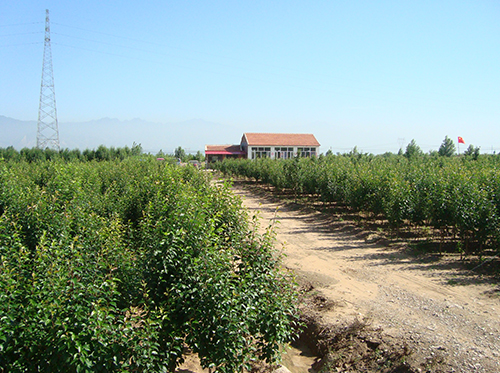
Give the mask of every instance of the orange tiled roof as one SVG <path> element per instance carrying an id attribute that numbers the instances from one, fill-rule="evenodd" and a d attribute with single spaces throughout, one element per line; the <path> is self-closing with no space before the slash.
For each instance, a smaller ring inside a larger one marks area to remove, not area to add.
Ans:
<path id="1" fill-rule="evenodd" d="M 274 133 L 244 133 L 242 138 L 247 140 L 248 145 L 255 146 L 312 146 L 316 147 L 321 145 L 319 143 L 316 139 L 313 134 L 296 134 Z"/>
<path id="2" fill-rule="evenodd" d="M 240 145 L 206 145 L 205 148 L 205 153 L 208 154 L 243 154 L 245 153 L 241 151 Z"/>

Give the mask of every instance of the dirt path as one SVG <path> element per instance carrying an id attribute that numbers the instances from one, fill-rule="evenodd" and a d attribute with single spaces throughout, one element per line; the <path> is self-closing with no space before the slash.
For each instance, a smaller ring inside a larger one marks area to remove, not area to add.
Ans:
<path id="1" fill-rule="evenodd" d="M 311 282 L 318 291 L 336 304 L 333 309 L 324 313 L 323 318 L 333 324 L 344 323 L 367 317 L 371 322 L 372 327 L 380 327 L 385 335 L 407 343 L 411 349 L 412 366 L 418 371 L 475 372 L 500 372 L 500 304 L 499 287 L 474 274 L 462 269 L 456 262 L 436 257 L 419 258 L 405 254 L 403 249 L 380 243 L 375 235 L 364 232 L 347 222 L 336 220 L 324 214 L 283 204 L 266 193 L 237 182 L 234 188 L 235 194 L 240 195 L 250 213 L 259 213 L 264 226 L 278 220 L 277 233 L 278 245 L 283 245 L 286 254 L 285 265 L 296 272 L 298 276 Z"/>

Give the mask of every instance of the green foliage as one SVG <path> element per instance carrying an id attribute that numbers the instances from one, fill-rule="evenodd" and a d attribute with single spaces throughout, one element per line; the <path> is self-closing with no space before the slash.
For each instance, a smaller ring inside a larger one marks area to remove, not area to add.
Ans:
<path id="1" fill-rule="evenodd" d="M 231 194 L 229 186 L 213 187 L 204 174 L 191 167 L 179 168 L 147 158 L 128 158 L 122 161 L 79 162 L 49 161 L 0 161 L 0 371 L 67 371 L 71 372 L 118 371 L 151 372 L 172 371 L 182 360 L 185 343 L 200 355 L 203 364 L 221 372 L 239 371 L 254 359 L 276 360 L 279 352 L 278 346 L 292 339 L 295 320 L 295 295 L 292 282 L 280 268 L 280 256 L 274 251 L 272 230 L 260 237 L 242 213 L 241 201 Z M 104 148 L 98 157 L 106 158 Z"/>
<path id="2" fill-rule="evenodd" d="M 318 159 L 262 160 L 228 160 L 216 165 L 224 174 L 232 176 L 238 175 L 256 179 L 273 185 L 279 190 L 290 190 L 298 194 L 317 194 L 322 201 L 348 206 L 357 211 L 363 211 L 387 220 L 392 227 L 397 228 L 407 225 L 427 225 L 442 231 L 448 230 L 456 233 L 461 242 L 461 247 L 481 255 L 487 246 L 494 248 L 498 244 L 500 236 L 500 185 L 499 156 L 480 156 L 453 157 L 425 156 L 412 140 L 404 156 L 390 155 L 374 156 L 360 153 L 355 150 L 345 155 L 330 155 Z"/>
<path id="3" fill-rule="evenodd" d="M 184 162 L 186 159 L 186 154 L 184 149 L 180 146 L 179 147 L 175 149 L 174 154 L 175 158 L 177 158 Z"/>
<path id="4" fill-rule="evenodd" d="M 196 155 L 191 155 L 191 157 L 190 158 L 194 160 L 198 160 L 200 162 L 204 162 L 205 160 L 205 156 L 201 151 L 197 151 Z"/>
<path id="5" fill-rule="evenodd" d="M 454 143 L 447 135 L 443 141 L 443 142 L 439 148 L 438 153 L 441 156 L 450 157 L 454 155 L 455 155 L 456 148 Z"/>
<path id="6" fill-rule="evenodd" d="M 471 144 L 470 144 L 464 153 L 464 157 L 465 156 L 474 160 L 476 160 L 479 158 L 480 152 L 480 148 L 478 147 L 476 147 Z"/>
<path id="7" fill-rule="evenodd" d="M 62 149 L 58 151 L 48 148 L 44 150 L 36 148 L 22 148 L 19 152 L 12 147 L 0 148 L 0 159 L 7 161 L 11 160 L 14 161 L 40 162 L 48 160 L 63 160 L 67 162 L 80 161 L 88 161 L 123 160 L 129 157 L 134 157 L 142 155 L 142 148 L 140 144 L 135 144 L 131 147 L 116 148 L 112 147 L 108 148 L 103 145 L 101 145 L 95 150 L 87 149 L 82 152 L 77 149 L 70 150 L 68 149 Z"/>
<path id="8" fill-rule="evenodd" d="M 404 155 L 407 159 L 414 159 L 422 156 L 423 154 L 421 148 L 417 145 L 415 140 L 413 138 L 410 143 L 407 146 Z"/>

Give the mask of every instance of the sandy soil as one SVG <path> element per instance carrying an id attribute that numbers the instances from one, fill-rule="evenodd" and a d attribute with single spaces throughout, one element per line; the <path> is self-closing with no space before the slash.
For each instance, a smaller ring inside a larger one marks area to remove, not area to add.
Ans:
<path id="1" fill-rule="evenodd" d="M 259 214 L 263 227 L 276 223 L 278 247 L 282 247 L 285 254 L 285 265 L 294 271 L 301 282 L 307 281 L 312 284 L 316 293 L 327 298 L 334 306 L 321 313 L 322 323 L 333 325 L 348 325 L 355 320 L 367 320 L 371 328 L 381 331 L 383 339 L 400 342 L 398 346 L 407 345 L 412 353 L 408 356 L 409 372 L 500 372 L 500 287 L 489 279 L 466 270 L 456 259 L 439 256 L 411 256 L 400 243 L 396 244 L 343 219 L 274 198 L 271 193 L 251 183 L 235 182 L 234 192 L 242 197 L 245 206 L 251 214 Z M 315 358 L 305 358 L 295 351 L 285 360 L 285 364 L 301 366 L 294 372 L 314 372 L 307 364 L 313 362 Z M 189 363 L 182 366 L 180 372 L 201 372 L 191 356 Z"/>
<path id="2" fill-rule="evenodd" d="M 457 260 L 439 256 L 416 256 L 408 254 L 400 244 L 396 245 L 337 217 L 277 200 L 270 193 L 246 183 L 235 183 L 234 192 L 241 196 L 250 213 L 258 213 L 264 226 L 275 222 L 277 226 L 277 239 L 286 254 L 285 265 L 294 270 L 299 278 L 311 281 L 315 289 L 337 305 L 321 316 L 331 324 L 348 323 L 353 320 L 367 318 L 373 327 L 382 329 L 384 335 L 404 341 L 412 350 L 411 361 L 416 371 L 434 371 L 431 362 L 436 362 L 435 371 L 466 372 L 500 372 L 500 288 L 490 280 L 465 269 Z"/>

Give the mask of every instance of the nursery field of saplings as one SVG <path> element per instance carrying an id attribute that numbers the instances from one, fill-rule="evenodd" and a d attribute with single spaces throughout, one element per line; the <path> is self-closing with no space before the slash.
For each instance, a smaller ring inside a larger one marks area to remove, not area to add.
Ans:
<path id="1" fill-rule="evenodd" d="M 199 354 L 203 366 L 222 372 L 240 371 L 256 360 L 274 360 L 280 345 L 294 336 L 296 294 L 291 281 L 281 269 L 279 255 L 273 250 L 273 232 L 258 236 L 253 221 L 242 212 L 240 201 L 231 194 L 228 185 L 213 186 L 204 174 L 193 167 L 180 167 L 158 162 L 151 157 L 126 154 L 110 160 L 83 160 L 80 153 L 45 161 L 38 151 L 35 157 L 0 158 L 0 372 L 109 372 L 116 371 L 151 372 L 172 371 L 182 360 L 186 347 Z"/>
<path id="2" fill-rule="evenodd" d="M 333 204 L 368 214 L 374 218 L 387 221 L 391 228 L 397 232 L 404 228 L 425 228 L 436 233 L 438 240 L 445 240 L 452 243 L 451 249 L 464 254 L 474 253 L 480 256 L 487 250 L 497 251 L 500 235 L 500 157 L 495 155 L 449 157 L 434 155 L 423 155 L 412 157 L 390 154 L 377 156 L 353 153 L 355 154 L 321 156 L 317 158 L 299 158 L 283 160 L 262 159 L 252 160 L 227 160 L 214 166 L 227 175 L 251 178 L 273 186 L 278 191 L 290 191 L 296 196 L 313 195 L 326 204 Z"/>

